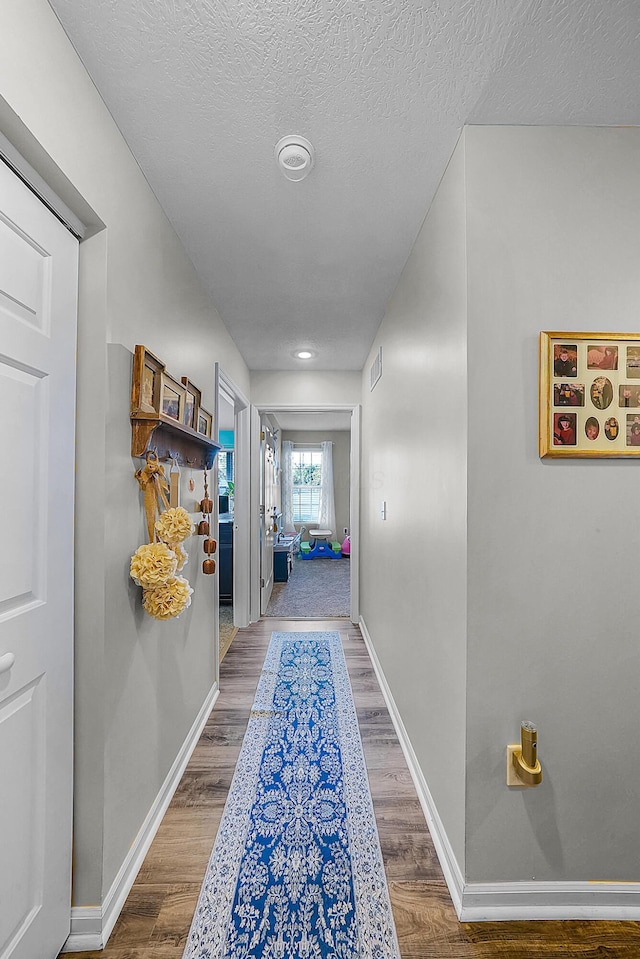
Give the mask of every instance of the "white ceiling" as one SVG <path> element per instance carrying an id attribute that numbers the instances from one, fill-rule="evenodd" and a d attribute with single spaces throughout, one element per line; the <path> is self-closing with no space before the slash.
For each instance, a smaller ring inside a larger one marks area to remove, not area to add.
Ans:
<path id="1" fill-rule="evenodd" d="M 306 346 L 317 353 L 304 369 L 360 369 L 464 123 L 633 124 L 640 123 L 640 0 L 276 0 L 50 0 L 152 187 L 188 251 L 211 298 L 251 369 L 297 369 L 302 363 L 290 354 Z M 275 164 L 273 149 L 280 136 L 295 133 L 308 137 L 316 148 L 316 167 L 301 183 L 286 182 Z"/>

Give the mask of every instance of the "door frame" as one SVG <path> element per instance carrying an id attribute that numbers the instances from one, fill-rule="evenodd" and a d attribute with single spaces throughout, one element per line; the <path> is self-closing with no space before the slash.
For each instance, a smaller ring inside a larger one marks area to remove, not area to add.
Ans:
<path id="1" fill-rule="evenodd" d="M 0 171 L 2 175 L 2 218 L 8 235 L 23 242 L 14 264 L 20 275 L 23 265 L 22 252 L 27 246 L 48 265 L 36 276 L 27 267 L 18 300 L 4 293 L 17 309 L 9 318 L 3 377 L 24 376 L 23 389 L 31 391 L 27 403 L 31 405 L 29 440 L 37 446 L 31 469 L 34 481 L 43 487 L 34 522 L 45 520 L 40 553 L 27 555 L 28 574 L 9 584 L 9 593 L 0 614 L 4 667 L 0 687 L 3 733 L 9 753 L 23 755 L 11 724 L 16 722 L 29 741 L 29 759 L 39 767 L 28 786 L 34 804 L 24 809 L 34 846 L 25 858 L 24 899 L 12 907 L 23 911 L 18 923 L 0 945 L 1 954 L 26 955 L 32 948 L 61 951 L 71 931 L 72 873 L 75 755 L 74 678 L 76 574 L 75 564 L 77 420 L 80 248 L 81 224 L 74 218 L 74 228 L 55 207 L 55 194 L 49 189 L 49 201 L 32 185 L 36 174 L 13 147 L 12 160 L 7 159 L 10 143 L 2 136 L 0 147 Z M 35 284 L 40 307 L 34 306 L 33 326 L 24 323 Z M 65 490 L 65 501 L 59 510 L 53 501 L 52 489 Z M 18 773 L 18 788 L 30 775 Z M 11 450 L 17 463 L 22 463 L 19 450 Z M 42 649 L 43 624 L 49 631 Z M 47 461 L 57 464 L 49 476 Z"/>
<path id="2" fill-rule="evenodd" d="M 316 412 L 351 411 L 350 434 L 350 534 L 351 538 L 350 557 L 350 619 L 356 625 L 359 621 L 359 565 L 361 429 L 361 404 L 269 404 L 251 405 L 251 481 L 250 512 L 251 568 L 250 605 L 251 623 L 260 620 L 260 491 L 260 421 L 263 414 L 273 413 L 277 417 L 278 412 Z"/>
<path id="3" fill-rule="evenodd" d="M 251 489 L 250 466 L 250 404 L 245 395 L 217 361 L 215 367 L 215 390 L 216 402 L 214 418 L 215 433 L 218 437 L 218 397 L 222 391 L 234 406 L 234 473 L 235 477 L 234 494 L 233 554 L 233 602 L 234 626 L 241 627 L 249 626 L 250 620 L 250 579 L 251 559 L 250 536 L 250 505 Z M 218 521 L 218 502 L 216 494 L 214 498 L 216 525 Z M 217 491 L 217 459 L 213 487 Z"/>

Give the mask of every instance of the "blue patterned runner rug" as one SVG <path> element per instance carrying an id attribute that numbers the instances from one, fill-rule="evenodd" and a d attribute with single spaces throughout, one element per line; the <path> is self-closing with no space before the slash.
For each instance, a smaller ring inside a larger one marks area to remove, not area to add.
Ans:
<path id="1" fill-rule="evenodd" d="M 273 632 L 245 738 L 195 913 L 183 959 L 400 959 L 392 916 L 353 699 L 339 633 L 335 632 Z"/>

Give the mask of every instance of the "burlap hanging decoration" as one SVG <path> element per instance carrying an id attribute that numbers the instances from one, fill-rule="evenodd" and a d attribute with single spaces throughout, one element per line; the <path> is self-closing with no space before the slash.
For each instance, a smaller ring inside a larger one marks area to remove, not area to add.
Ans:
<path id="1" fill-rule="evenodd" d="M 155 524 L 162 505 L 168 510 L 169 504 L 165 491 L 169 491 L 169 486 L 165 477 L 163 465 L 159 461 L 157 454 L 153 451 L 148 451 L 145 455 L 146 463 L 145 467 L 136 471 L 135 476 L 144 495 L 144 504 L 147 523 L 149 544 L 156 540 L 155 529 Z"/>

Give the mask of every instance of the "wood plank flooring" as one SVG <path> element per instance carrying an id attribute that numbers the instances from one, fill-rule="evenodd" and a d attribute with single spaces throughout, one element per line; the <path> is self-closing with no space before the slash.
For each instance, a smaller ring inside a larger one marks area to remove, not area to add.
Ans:
<path id="1" fill-rule="evenodd" d="M 221 693 L 143 865 L 104 952 L 65 954 L 80 959 L 181 959 L 196 903 L 249 717 L 250 708 L 272 630 L 288 631 L 326 629 L 340 630 L 354 694 L 391 899 L 403 959 L 551 959 L 568 956 L 592 959 L 640 959 L 640 923 L 568 921 L 564 922 L 458 923 L 405 760 L 358 628 L 346 620 L 265 620 L 237 633 L 220 669 Z"/>

